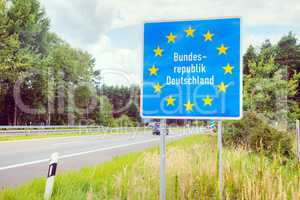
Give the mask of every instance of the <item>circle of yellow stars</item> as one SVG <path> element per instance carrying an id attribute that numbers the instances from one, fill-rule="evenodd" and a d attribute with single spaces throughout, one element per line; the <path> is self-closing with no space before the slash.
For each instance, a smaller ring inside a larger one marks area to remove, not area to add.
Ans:
<path id="1" fill-rule="evenodd" d="M 215 35 L 214 33 L 210 32 L 210 30 L 206 30 L 208 31 L 202 35 L 205 42 L 212 42 Z M 218 48 L 217 46 L 217 51 L 218 55 L 226 55 L 229 48 L 229 47 L 222 43 Z M 185 34 L 185 37 L 188 37 L 193 38 L 195 33 L 197 30 L 191 26 L 190 26 L 184 30 Z M 169 44 L 174 44 L 176 41 L 177 35 L 176 35 L 172 32 L 170 32 L 166 37 L 168 45 Z M 205 106 L 212 106 L 213 102 L 213 97 L 207 95 L 202 99 L 204 107 Z M 155 58 L 156 57 L 163 57 L 163 53 L 164 51 L 158 44 L 153 50 Z M 165 96 L 166 105 L 169 106 L 175 106 L 175 103 L 176 99 L 174 96 L 170 95 L 166 97 Z M 224 70 L 224 75 L 228 74 L 232 75 L 233 73 L 234 66 L 230 65 L 230 63 L 227 63 L 227 65 L 222 67 Z M 228 85 L 226 85 L 223 81 L 218 85 L 216 86 L 218 90 L 218 93 L 224 93 L 227 91 Z M 150 77 L 151 76 L 157 76 L 159 69 L 157 66 L 153 65 L 148 69 Z M 189 100 L 184 104 L 186 112 L 192 112 L 195 105 L 195 104 Z M 155 83 L 153 86 L 154 93 L 159 94 L 163 93 L 162 92 L 163 86 L 159 83 Z"/>

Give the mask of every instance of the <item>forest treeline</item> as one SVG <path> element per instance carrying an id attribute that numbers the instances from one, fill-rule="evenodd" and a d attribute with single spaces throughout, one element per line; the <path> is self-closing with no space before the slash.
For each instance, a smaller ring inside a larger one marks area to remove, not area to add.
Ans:
<path id="1" fill-rule="evenodd" d="M 141 122 L 139 115 L 139 86 L 111 86 L 101 85 L 101 66 L 95 66 L 95 60 L 88 52 L 74 48 L 57 35 L 49 30 L 50 26 L 50 21 L 38 0 L 13 0 L 9 2 L 0 0 L 0 125 L 61 125 L 94 124 L 106 126 L 134 126 Z M 299 86 L 300 58 L 300 46 L 295 35 L 291 32 L 281 38 L 277 44 L 271 44 L 269 40 L 258 46 L 250 46 L 243 57 L 244 81 L 244 110 L 249 110 L 263 114 L 266 118 L 277 122 L 283 120 L 292 121 L 300 117 L 299 106 L 300 97 Z"/>

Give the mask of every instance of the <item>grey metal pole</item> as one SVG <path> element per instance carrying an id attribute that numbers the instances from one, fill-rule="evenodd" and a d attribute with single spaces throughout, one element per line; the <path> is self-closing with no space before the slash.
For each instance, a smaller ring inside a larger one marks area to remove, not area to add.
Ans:
<path id="1" fill-rule="evenodd" d="M 220 120 L 218 120 L 218 170 L 219 174 L 218 172 L 219 180 L 219 189 L 220 199 L 223 199 L 223 180 L 222 163 L 222 121 Z"/>
<path id="2" fill-rule="evenodd" d="M 166 128 L 166 120 L 162 118 L 160 126 L 161 127 L 160 140 L 160 200 L 166 200 L 166 171 L 165 173 L 166 165 L 166 146 L 165 142 Z"/>
<path id="3" fill-rule="evenodd" d="M 297 145 L 296 143 L 297 151 L 297 156 L 299 163 L 300 161 L 300 133 L 299 120 L 296 120 L 296 139 Z"/>

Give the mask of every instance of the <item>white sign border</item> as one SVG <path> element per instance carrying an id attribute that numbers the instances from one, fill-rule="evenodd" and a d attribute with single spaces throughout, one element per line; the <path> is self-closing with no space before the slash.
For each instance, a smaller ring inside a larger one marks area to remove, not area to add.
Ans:
<path id="1" fill-rule="evenodd" d="M 141 118 L 144 119 L 203 119 L 224 120 L 240 120 L 243 116 L 243 77 L 242 46 L 242 41 L 243 35 L 242 30 L 243 32 L 242 25 L 242 19 L 239 15 L 239 17 L 235 16 L 227 16 L 229 17 L 211 18 L 205 18 L 183 19 L 168 19 L 143 21 L 141 34 L 142 46 L 140 50 L 140 56 L 139 56 L 141 59 L 140 63 L 141 67 L 141 73 L 140 71 L 141 76 L 140 83 L 140 110 L 139 108 Z M 188 21 L 214 20 L 218 20 L 219 19 L 239 19 L 240 21 L 240 103 L 239 116 L 235 117 L 210 116 L 173 116 L 175 115 L 169 116 L 144 116 L 143 113 L 143 96 L 144 74 L 144 27 L 145 23 L 175 22 Z"/>

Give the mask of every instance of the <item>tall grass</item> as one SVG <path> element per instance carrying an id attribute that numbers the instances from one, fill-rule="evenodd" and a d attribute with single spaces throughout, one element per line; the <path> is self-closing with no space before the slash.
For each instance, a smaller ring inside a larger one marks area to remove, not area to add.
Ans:
<path id="1" fill-rule="evenodd" d="M 134 200 L 152 200 L 159 199 L 159 158 L 158 149 L 154 149 L 141 153 L 136 153 L 126 156 L 117 158 L 100 166 L 84 169 L 79 172 L 74 172 L 59 176 L 56 182 L 53 199 L 58 200 L 84 199 L 91 200 L 95 199 Z M 251 153 L 241 147 L 235 149 L 224 149 L 223 156 L 224 190 L 223 198 L 232 200 L 236 199 L 255 200 L 283 200 L 288 199 L 295 200 L 300 199 L 300 169 L 298 163 L 294 160 L 286 160 L 276 154 L 272 159 L 261 154 L 257 154 Z M 217 162 L 217 153 L 216 138 L 212 136 L 193 136 L 176 142 L 168 146 L 167 155 L 167 199 L 173 200 L 184 199 L 218 199 L 217 170 L 216 166 Z M 17 199 L 23 200 L 36 199 L 42 199 L 44 180 L 39 179 L 22 187 L 15 189 L 4 190 L 0 195 L 0 199 L 10 200 Z"/>
<path id="2" fill-rule="evenodd" d="M 242 149 L 224 150 L 223 166 L 224 178 L 224 194 L 225 199 L 271 200 L 274 199 L 282 200 L 287 199 L 300 199 L 300 172 L 298 164 L 294 160 L 287 161 L 281 157 L 274 155 L 274 159 L 267 158 L 262 154 L 252 154 Z M 167 157 L 168 199 L 218 199 L 217 170 L 216 166 L 217 158 L 215 138 L 210 138 L 210 141 L 183 147 L 177 146 L 169 148 Z M 139 161 L 134 164 L 130 171 L 127 170 L 119 173 L 116 178 L 115 193 L 111 196 L 101 196 L 105 199 L 158 199 L 159 189 L 159 155 L 151 153 L 146 153 Z"/>

